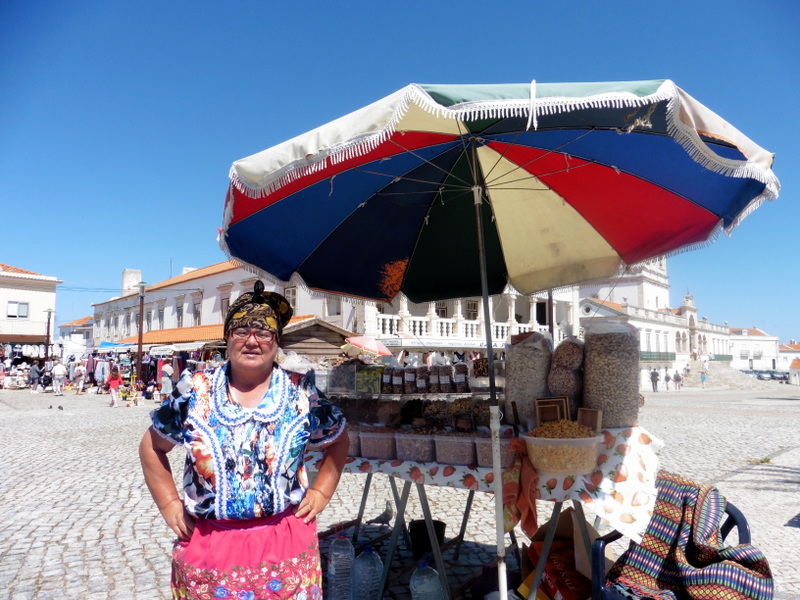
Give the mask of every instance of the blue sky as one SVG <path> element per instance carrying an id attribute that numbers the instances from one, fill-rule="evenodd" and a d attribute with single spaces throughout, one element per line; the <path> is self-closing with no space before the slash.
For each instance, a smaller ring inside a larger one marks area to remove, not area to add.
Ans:
<path id="1" fill-rule="evenodd" d="M 800 39 L 796 31 L 800 7 L 792 0 L 726 1 L 484 2 L 271 2 L 267 0 L 117 1 L 4 0 L 0 6 L 0 204 L 3 224 L 0 262 L 63 279 L 58 291 L 57 324 L 92 314 L 91 304 L 118 295 L 123 268 L 141 269 L 145 281 L 152 284 L 180 273 L 183 266 L 202 267 L 226 259 L 216 244 L 230 163 L 356 109 L 411 83 L 480 83 L 631 80 L 668 78 L 776 155 L 775 169 L 782 185 L 781 197 L 750 215 L 730 238 L 720 237 L 712 246 L 670 259 L 671 301 L 676 307 L 688 288 L 702 316 L 735 327 L 759 327 L 784 342 L 800 337 L 799 292 L 796 243 L 800 212 L 797 201 L 800 170 L 798 99 L 800 95 Z"/>

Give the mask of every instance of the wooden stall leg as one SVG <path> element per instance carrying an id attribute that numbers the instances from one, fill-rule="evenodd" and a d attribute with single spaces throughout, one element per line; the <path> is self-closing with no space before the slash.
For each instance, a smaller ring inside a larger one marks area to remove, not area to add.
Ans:
<path id="1" fill-rule="evenodd" d="M 444 563 L 434 527 L 426 493 L 424 489 L 424 484 L 416 484 L 421 506 L 423 513 L 435 563 L 438 571 L 443 592 L 444 600 L 450 600 L 450 590 Z"/>
<path id="2" fill-rule="evenodd" d="M 458 536 L 458 541 L 456 545 L 453 558 L 458 560 L 466 529 L 470 513 L 474 495 L 475 494 L 474 490 L 470 490 L 468 496 L 464 514 Z"/>
<path id="3" fill-rule="evenodd" d="M 527 600 L 535 600 L 543 577 L 544 569 L 555 535 L 557 527 L 557 522 L 563 506 L 563 501 L 555 502 L 550 521 L 548 525 L 542 549 L 537 563 L 534 577 Z"/>
<path id="4" fill-rule="evenodd" d="M 365 485 L 363 490 L 358 514 L 352 539 L 353 547 L 357 546 L 358 537 L 360 528 L 364 514 L 369 491 L 370 489 L 373 473 L 368 473 L 366 478 Z"/>
<path id="5" fill-rule="evenodd" d="M 404 512 L 398 509 L 400 498 L 396 482 L 394 477 L 389 477 L 389 481 L 391 488 L 396 509 L 395 525 L 399 524 L 401 528 L 405 545 L 406 548 L 411 549 L 411 544 L 410 535 L 408 529 L 405 524 L 404 517 Z"/>
<path id="6" fill-rule="evenodd" d="M 390 541 L 385 561 L 379 589 L 380 594 L 379 597 L 383 598 L 392 563 L 394 553 L 401 530 L 403 527 L 403 520 L 396 518 Z M 406 481 L 397 506 L 398 514 L 404 514 L 411 487 L 411 482 Z"/>

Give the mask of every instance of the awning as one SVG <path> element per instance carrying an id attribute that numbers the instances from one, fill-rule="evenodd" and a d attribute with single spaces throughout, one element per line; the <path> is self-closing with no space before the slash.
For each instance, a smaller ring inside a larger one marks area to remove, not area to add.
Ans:
<path id="1" fill-rule="evenodd" d="M 189 352 L 199 350 L 208 345 L 217 345 L 224 342 L 217 340 L 206 340 L 204 341 L 188 342 L 159 345 L 154 345 L 150 347 L 149 352 L 151 355 L 158 356 L 167 356 L 177 352 Z"/>

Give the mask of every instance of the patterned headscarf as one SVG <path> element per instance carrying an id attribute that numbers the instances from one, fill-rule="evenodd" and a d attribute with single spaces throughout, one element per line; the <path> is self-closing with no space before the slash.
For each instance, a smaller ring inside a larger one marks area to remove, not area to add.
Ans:
<path id="1" fill-rule="evenodd" d="M 224 325 L 224 335 L 226 339 L 232 329 L 243 327 L 252 327 L 261 328 L 275 332 L 279 340 L 283 329 L 289 321 L 293 312 L 287 300 L 281 295 L 275 292 L 265 292 L 263 283 L 257 280 L 254 285 L 254 292 L 242 294 L 230 307 Z"/>

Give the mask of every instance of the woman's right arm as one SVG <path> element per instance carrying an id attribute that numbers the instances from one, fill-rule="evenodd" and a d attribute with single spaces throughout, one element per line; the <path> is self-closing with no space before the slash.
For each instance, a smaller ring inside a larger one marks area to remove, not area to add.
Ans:
<path id="1" fill-rule="evenodd" d="M 145 480 L 149 490 L 166 523 L 181 540 L 188 540 L 191 536 L 194 526 L 194 519 L 185 510 L 174 481 L 167 454 L 175 447 L 172 443 L 162 437 L 150 427 L 145 433 L 139 445 L 139 454 Z"/>

